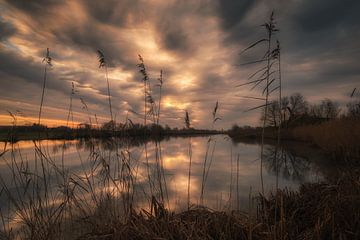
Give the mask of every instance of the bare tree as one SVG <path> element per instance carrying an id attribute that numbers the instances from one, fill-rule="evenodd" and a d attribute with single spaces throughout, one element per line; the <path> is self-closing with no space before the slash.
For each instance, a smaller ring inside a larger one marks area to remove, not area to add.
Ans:
<path id="1" fill-rule="evenodd" d="M 356 101 L 349 102 L 346 106 L 347 108 L 347 116 L 349 117 L 356 118 L 360 118 L 360 101 L 358 100 Z"/>
<path id="2" fill-rule="evenodd" d="M 327 119 L 333 119 L 335 118 L 339 115 L 340 111 L 339 104 L 329 99 L 323 99 L 319 105 L 314 105 L 310 107 L 309 114 L 313 117 Z"/>
<path id="3" fill-rule="evenodd" d="M 304 96 L 299 93 L 293 93 L 289 98 L 289 103 L 287 107 L 287 109 L 289 113 L 289 120 L 295 119 L 293 118 L 295 117 L 307 113 L 308 109 L 308 104 L 304 97 Z"/>
<path id="4" fill-rule="evenodd" d="M 280 106 L 278 101 L 273 101 L 269 104 L 268 109 L 268 110 L 265 117 L 265 112 L 263 109 L 261 118 L 262 122 L 265 118 L 266 124 L 266 126 L 277 127 L 281 124 L 281 118 L 282 116 L 280 114 Z"/>

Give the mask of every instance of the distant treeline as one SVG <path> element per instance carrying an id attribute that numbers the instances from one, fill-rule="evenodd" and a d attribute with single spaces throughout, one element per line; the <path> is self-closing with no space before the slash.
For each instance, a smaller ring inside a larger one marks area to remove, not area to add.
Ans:
<path id="1" fill-rule="evenodd" d="M 331 155 L 336 159 L 344 159 L 348 162 L 360 164 L 360 100 L 352 100 L 346 105 L 346 109 L 341 109 L 337 103 L 329 99 L 325 99 L 318 104 L 309 104 L 301 94 L 294 94 L 289 97 L 284 97 L 280 116 L 279 105 L 277 101 L 271 103 L 267 113 L 266 123 L 267 123 L 264 133 L 264 137 L 268 140 L 280 138 L 284 140 L 289 140 L 302 141 L 319 147 Z M 262 127 L 241 126 L 235 125 L 227 132 L 234 140 L 244 141 L 253 140 L 259 142 L 262 136 Z M 281 122 L 281 135 L 278 135 L 279 131 L 278 127 Z M 264 111 L 261 118 L 264 119 Z"/>
<path id="2" fill-rule="evenodd" d="M 89 124 L 79 124 L 76 128 L 72 128 L 64 126 L 54 127 L 48 127 L 44 125 L 35 124 L 24 126 L 0 126 L 0 140 L 5 141 L 31 140 L 44 139 L 65 139 L 84 138 L 121 137 L 138 137 L 153 138 L 172 135 L 196 135 L 219 134 L 223 132 L 214 130 L 187 128 L 178 129 L 180 128 L 171 128 L 166 125 L 165 127 L 155 124 L 145 126 L 141 124 L 117 124 L 111 120 L 109 122 L 105 123 L 100 127 L 94 127 Z"/>
<path id="3" fill-rule="evenodd" d="M 329 99 L 325 99 L 317 104 L 311 104 L 306 100 L 304 96 L 299 93 L 295 93 L 290 96 L 283 97 L 280 105 L 278 100 L 270 102 L 265 118 L 265 110 L 262 111 L 260 119 L 262 122 L 266 118 L 266 126 L 267 130 L 265 133 L 265 138 L 277 138 L 277 127 L 281 124 L 282 132 L 281 138 L 288 139 L 294 138 L 293 134 L 288 134 L 294 129 L 305 126 L 315 126 L 334 120 L 355 120 L 360 119 L 360 100 L 352 98 L 346 105 L 346 109 L 341 109 L 338 103 Z M 261 127 L 241 126 L 234 124 L 231 129 L 229 129 L 228 133 L 231 137 L 238 138 L 257 138 L 261 136 Z"/>
<path id="4" fill-rule="evenodd" d="M 348 118 L 355 119 L 360 118 L 360 100 L 351 100 L 346 105 L 346 109 L 341 109 L 338 103 L 327 98 L 323 100 L 318 104 L 310 104 L 300 93 L 296 93 L 289 96 L 283 97 L 280 105 L 278 100 L 270 102 L 265 119 L 265 112 L 263 109 L 261 116 L 261 120 L 266 119 L 266 127 L 278 127 L 280 123 L 282 128 L 291 128 L 304 125 L 321 123 L 338 118 Z M 241 127 L 235 124 L 231 130 L 235 130 Z M 249 126 L 245 126 L 244 129 L 249 129 Z"/>

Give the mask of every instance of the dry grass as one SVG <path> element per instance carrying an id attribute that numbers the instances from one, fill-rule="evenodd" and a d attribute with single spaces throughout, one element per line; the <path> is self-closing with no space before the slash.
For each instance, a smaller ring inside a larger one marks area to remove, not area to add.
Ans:
<path id="1" fill-rule="evenodd" d="M 319 183 L 302 185 L 299 192 L 280 191 L 259 203 L 265 203 L 260 212 L 262 214 L 266 212 L 270 220 L 275 219 L 274 212 L 278 213 L 276 224 L 271 224 L 271 230 L 276 225 L 278 239 L 359 239 L 360 235 L 360 188 L 359 175 L 353 172 L 354 176 L 344 176 L 332 184 Z M 276 205 L 276 200 L 281 203 Z"/>
<path id="2" fill-rule="evenodd" d="M 181 213 L 174 214 L 167 211 L 160 205 L 154 201 L 153 206 L 157 209 L 154 214 L 143 211 L 139 213 L 134 212 L 130 220 L 125 225 L 119 222 L 103 230 L 103 232 L 93 232 L 85 235 L 79 239 L 90 239 L 96 237 L 96 239 L 248 239 L 249 229 L 247 217 L 235 212 L 231 213 L 219 212 L 204 208 L 194 208 Z M 250 232 L 255 236 L 260 236 L 260 233 L 253 233 L 256 229 Z M 261 238 L 255 237 L 252 239 L 259 239 Z"/>
<path id="3" fill-rule="evenodd" d="M 344 118 L 342 119 L 336 119 L 319 124 L 315 125 L 308 125 L 300 126 L 290 130 L 293 137 L 295 139 L 306 141 L 313 143 L 321 148 L 327 152 L 333 154 L 336 159 L 355 160 L 359 163 L 360 157 L 360 121 L 357 119 L 348 119 Z"/>

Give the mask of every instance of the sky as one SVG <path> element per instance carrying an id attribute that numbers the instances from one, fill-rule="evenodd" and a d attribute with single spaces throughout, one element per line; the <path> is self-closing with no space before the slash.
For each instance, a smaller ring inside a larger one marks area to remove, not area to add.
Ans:
<path id="1" fill-rule="evenodd" d="M 53 66 L 48 68 L 41 123 L 51 126 L 66 125 L 73 83 L 75 92 L 72 105 L 73 115 L 72 124 L 89 121 L 89 116 L 95 123 L 95 113 L 100 124 L 110 120 L 105 69 L 99 67 L 97 49 L 103 52 L 107 63 L 113 114 L 117 122 L 124 122 L 127 117 L 134 122 L 142 122 L 143 105 L 143 82 L 137 66 L 139 62 L 138 53 L 143 57 L 149 75 L 153 98 L 157 101 L 159 97 L 158 78 L 162 69 L 163 81 L 160 124 L 183 128 L 185 111 L 189 112 L 192 126 L 196 128 L 229 128 L 234 124 L 255 126 L 260 124 L 260 110 L 245 111 L 263 103 L 258 100 L 248 99 L 243 96 L 262 97 L 262 91 L 259 87 L 251 91 L 251 86 L 235 87 L 248 81 L 249 76 L 262 65 L 241 65 L 246 62 L 259 59 L 265 52 L 262 45 L 242 54 L 242 50 L 257 40 L 266 37 L 266 32 L 261 25 L 268 20 L 272 10 L 279 30 L 273 38 L 280 40 L 283 95 L 289 95 L 299 91 L 310 103 L 316 103 L 328 97 L 344 107 L 354 87 L 359 87 L 360 69 L 360 0 L 165 0 L 105 0 L 101 1 L 73 0 L 0 0 L 0 125 L 9 125 L 13 123 L 12 113 L 18 125 L 36 123 L 40 105 L 45 64 L 42 60 L 49 48 Z M 220 102 L 217 115 L 222 119 L 212 125 L 212 114 L 216 101 Z"/>

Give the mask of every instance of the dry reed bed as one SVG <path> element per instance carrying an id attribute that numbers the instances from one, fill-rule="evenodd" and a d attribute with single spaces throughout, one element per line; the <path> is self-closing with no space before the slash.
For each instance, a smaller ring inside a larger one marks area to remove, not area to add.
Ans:
<path id="1" fill-rule="evenodd" d="M 100 232 L 91 232 L 79 238 L 80 239 L 168 239 L 249 239 L 249 234 L 252 234 L 252 239 L 262 239 L 259 232 L 250 231 L 251 225 L 248 217 L 237 212 L 228 213 L 224 212 L 213 211 L 209 209 L 200 207 L 194 208 L 177 214 L 169 212 L 157 204 L 157 210 L 154 214 L 144 211 L 137 213 L 133 212 L 129 220 L 125 223 L 119 222 L 111 226 L 108 226 Z"/>
<path id="2" fill-rule="evenodd" d="M 306 125 L 297 127 L 291 130 L 291 134 L 295 140 L 296 139 L 306 141 L 313 143 L 321 148 L 327 152 L 332 154 L 338 159 L 352 160 L 356 159 L 359 164 L 360 154 L 360 123 L 359 119 L 353 119 L 345 118 L 343 119 L 336 119 L 319 124 L 315 125 Z"/>
<path id="3" fill-rule="evenodd" d="M 194 207 L 187 211 L 179 213 L 171 213 L 165 209 L 154 199 L 152 203 L 153 215 L 143 210 L 139 213 L 133 212 L 127 222 L 114 221 L 110 224 L 84 235 L 78 239 L 360 239 L 360 182 L 357 174 L 344 177 L 333 184 L 318 183 L 302 185 L 298 193 L 285 190 L 278 192 L 267 197 L 258 197 L 257 216 L 251 217 L 237 211 L 225 212 L 215 211 L 200 207 Z"/>

